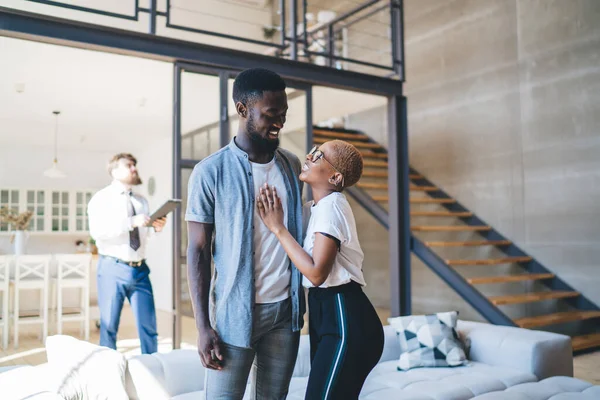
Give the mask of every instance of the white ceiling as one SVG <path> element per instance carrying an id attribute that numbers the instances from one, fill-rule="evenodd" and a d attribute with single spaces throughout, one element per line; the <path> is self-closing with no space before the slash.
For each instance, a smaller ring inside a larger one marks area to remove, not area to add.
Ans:
<path id="1" fill-rule="evenodd" d="M 59 126 L 59 159 L 61 149 L 74 151 L 111 152 L 134 148 L 152 140 L 168 138 L 172 133 L 172 87 L 173 67 L 171 63 L 0 37 L 0 144 L 16 146 L 39 146 L 51 149 L 53 145 L 54 119 L 52 111 L 60 109 Z M 218 78 L 209 76 L 185 73 L 182 79 L 182 131 L 187 132 L 218 120 Z M 315 87 L 313 113 L 315 122 L 352 113 L 385 104 L 386 98 L 319 87 Z M 303 97 L 292 101 L 287 131 L 303 128 L 305 111 Z M 17 85 L 23 85 L 25 91 L 18 93 L 16 89 Z"/>
<path id="2" fill-rule="evenodd" d="M 52 146 L 53 141 L 54 123 L 52 111 L 60 109 L 59 126 L 59 148 L 97 151 L 112 150 L 120 146 L 126 148 L 132 144 L 159 138 L 170 137 L 172 133 L 172 90 L 173 64 L 163 62 L 0 37 L 0 127 L 0 143 Z M 198 75 L 185 79 L 185 87 L 182 99 L 184 131 L 215 121 L 218 117 L 218 102 L 214 97 L 218 90 L 216 78 Z M 18 93 L 16 89 L 16 85 L 24 85 L 24 92 Z"/>

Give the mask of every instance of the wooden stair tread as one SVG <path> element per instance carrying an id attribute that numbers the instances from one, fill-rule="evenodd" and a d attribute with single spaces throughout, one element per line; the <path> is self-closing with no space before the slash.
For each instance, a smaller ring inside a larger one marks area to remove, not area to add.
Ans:
<path id="1" fill-rule="evenodd" d="M 371 189 L 388 190 L 388 184 L 386 183 L 363 182 L 362 182 L 360 182 L 356 184 L 357 187 L 367 189 Z"/>
<path id="2" fill-rule="evenodd" d="M 443 211 L 411 211 L 410 214 L 411 216 L 436 217 L 469 217 L 473 216 L 473 212 L 463 212 Z"/>
<path id="3" fill-rule="evenodd" d="M 423 179 L 423 176 L 418 174 L 409 174 L 409 179 Z"/>
<path id="4" fill-rule="evenodd" d="M 512 242 L 508 240 L 481 240 L 479 241 L 433 241 L 425 242 L 425 245 L 432 247 L 465 247 L 488 246 L 507 246 L 512 244 Z"/>
<path id="5" fill-rule="evenodd" d="M 371 151 L 361 151 L 362 156 L 365 158 L 366 158 L 387 159 L 388 157 L 387 153 L 378 153 Z"/>
<path id="6" fill-rule="evenodd" d="M 522 328 L 530 328 L 564 323 L 569 322 L 580 321 L 593 318 L 600 318 L 600 310 L 596 311 L 590 311 L 579 310 L 575 311 L 563 312 L 537 316 L 520 318 L 513 321 Z"/>
<path id="7" fill-rule="evenodd" d="M 461 226 L 437 226 L 431 225 L 433 226 L 411 226 L 411 230 L 418 231 L 448 231 L 452 232 L 469 231 L 488 231 L 492 229 L 490 226 L 471 226 L 467 225 Z"/>
<path id="8" fill-rule="evenodd" d="M 373 200 L 377 201 L 378 202 L 388 202 L 389 200 L 389 196 L 385 195 L 375 195 L 377 196 L 372 196 Z"/>
<path id="9" fill-rule="evenodd" d="M 386 178 L 386 180 L 388 176 L 388 172 L 386 171 L 363 171 L 362 176 L 363 177 L 383 178 Z"/>
<path id="10" fill-rule="evenodd" d="M 446 260 L 446 263 L 451 266 L 484 265 L 495 265 L 528 262 L 534 258 L 527 256 L 523 256 L 521 257 L 508 257 L 493 259 L 476 259 L 468 260 L 470 259 L 454 260 Z"/>
<path id="11" fill-rule="evenodd" d="M 546 300 L 567 298 L 576 297 L 580 295 L 578 292 L 572 291 L 549 291 L 547 292 L 538 292 L 514 295 L 496 296 L 490 297 L 489 300 L 495 305 L 504 305 L 536 302 Z"/>
<path id="12" fill-rule="evenodd" d="M 366 167 L 379 167 L 388 168 L 388 163 L 385 161 L 367 160 L 363 160 L 363 166 Z"/>
<path id="13" fill-rule="evenodd" d="M 433 186 L 422 186 L 412 185 L 408 188 L 412 191 L 422 191 L 426 192 L 439 191 L 439 190 L 437 187 Z"/>
<path id="14" fill-rule="evenodd" d="M 351 144 L 358 148 L 377 149 L 382 149 L 386 150 L 380 144 L 376 143 L 364 142 L 353 140 L 345 140 L 346 142 Z M 317 137 L 313 139 L 313 143 L 318 144 L 322 144 L 327 142 L 331 140 L 327 138 L 321 138 Z"/>
<path id="15" fill-rule="evenodd" d="M 364 182 L 360 182 L 356 184 L 357 187 L 369 189 L 375 189 L 388 190 L 388 183 Z M 437 191 L 438 189 L 432 186 L 419 186 L 411 185 L 408 190 L 415 191 Z"/>
<path id="16" fill-rule="evenodd" d="M 313 128 L 313 136 L 325 137 L 335 139 L 341 139 L 360 140 L 367 141 L 370 139 L 367 135 L 356 133 L 347 133 L 330 131 L 318 129 Z"/>
<path id="17" fill-rule="evenodd" d="M 505 283 L 527 281 L 536 280 L 551 279 L 556 275 L 549 273 L 541 273 L 539 274 L 531 274 L 509 275 L 499 276 L 477 277 L 467 279 L 468 282 L 473 285 L 480 284 L 490 284 Z"/>
<path id="18" fill-rule="evenodd" d="M 579 351 L 600 346 L 600 333 L 590 334 L 581 336 L 577 336 L 572 338 L 572 346 L 574 351 Z"/>
<path id="19" fill-rule="evenodd" d="M 449 204 L 456 203 L 456 200 L 447 198 L 411 198 L 409 203 L 416 204 Z"/>

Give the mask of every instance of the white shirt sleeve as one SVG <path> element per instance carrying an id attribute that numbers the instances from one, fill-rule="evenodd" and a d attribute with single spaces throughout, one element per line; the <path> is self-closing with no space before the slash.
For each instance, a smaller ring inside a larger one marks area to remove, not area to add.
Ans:
<path id="1" fill-rule="evenodd" d="M 334 237 L 342 243 L 346 242 L 347 238 L 346 229 L 347 221 L 341 209 L 334 203 L 327 203 L 325 207 L 319 207 L 315 216 L 313 214 L 314 222 L 314 233 L 324 233 Z"/>
<path id="2" fill-rule="evenodd" d="M 115 238 L 133 229 L 131 218 L 120 215 L 112 209 L 112 202 L 108 199 L 104 199 L 101 192 L 92 197 L 88 206 L 88 217 L 91 237 L 97 240 L 103 240 Z"/>

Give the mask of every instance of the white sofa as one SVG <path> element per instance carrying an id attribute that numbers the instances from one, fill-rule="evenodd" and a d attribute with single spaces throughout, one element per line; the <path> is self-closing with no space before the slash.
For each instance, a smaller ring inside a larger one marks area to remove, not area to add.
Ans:
<path id="1" fill-rule="evenodd" d="M 368 378 L 361 394 L 361 400 L 385 399 L 394 400 L 502 400 L 523 399 L 550 400 L 599 399 L 600 387 L 572 378 L 573 370 L 571 342 L 566 336 L 544 332 L 460 321 L 458 327 L 459 335 L 470 347 L 468 365 L 454 368 L 420 368 L 404 372 L 397 370 L 396 366 L 400 353 L 398 340 L 391 326 L 385 326 L 385 347 L 381 360 Z M 128 360 L 125 376 L 125 388 L 130 399 L 149 400 L 190 400 L 203 398 L 204 370 L 195 350 L 176 350 L 168 353 L 136 356 Z M 46 364 L 41 366 L 20 368 L 0 374 L 0 399 L 61 399 L 44 388 L 52 386 L 40 378 L 53 366 Z M 308 337 L 303 335 L 288 399 L 303 399 L 310 368 L 310 356 Z M 5 393 L 13 393 L 8 389 L 18 381 L 31 383 L 23 386 L 18 397 L 6 397 Z M 245 398 L 251 398 L 248 391 Z M 99 371 L 99 380 L 103 374 Z"/>

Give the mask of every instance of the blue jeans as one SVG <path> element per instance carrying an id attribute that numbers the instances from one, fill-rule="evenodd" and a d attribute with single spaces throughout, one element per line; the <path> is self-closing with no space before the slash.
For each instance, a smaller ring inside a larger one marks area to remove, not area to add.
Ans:
<path id="1" fill-rule="evenodd" d="M 292 313 L 291 298 L 281 302 L 266 304 L 257 304 L 254 309 L 252 347 L 248 348 L 238 347 L 222 343 L 223 367 L 221 371 L 207 370 L 205 378 L 205 394 L 207 400 L 242 400 L 251 370 L 253 370 L 251 381 L 251 399 L 284 400 L 287 396 L 298 352 L 300 333 L 292 331 Z"/>
<path id="2" fill-rule="evenodd" d="M 97 271 L 98 303 L 100 311 L 100 345 L 115 349 L 121 312 L 126 297 L 129 301 L 134 314 L 141 343 L 142 354 L 149 354 L 157 352 L 157 339 L 156 316 L 152 287 L 149 277 L 150 271 L 145 262 L 139 267 L 133 267 L 119 262 L 111 258 L 100 256 Z"/>

